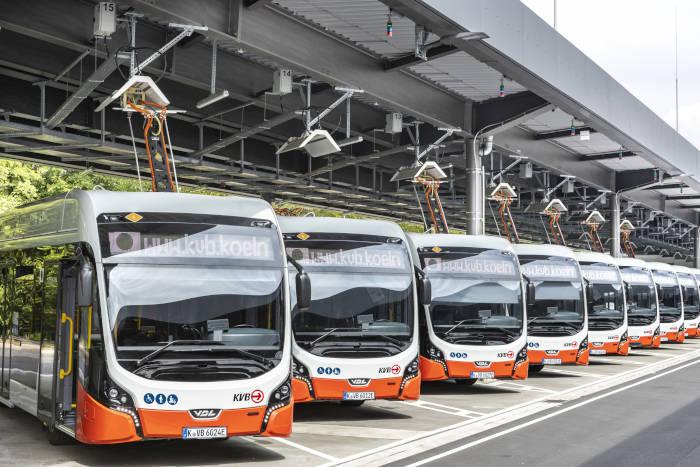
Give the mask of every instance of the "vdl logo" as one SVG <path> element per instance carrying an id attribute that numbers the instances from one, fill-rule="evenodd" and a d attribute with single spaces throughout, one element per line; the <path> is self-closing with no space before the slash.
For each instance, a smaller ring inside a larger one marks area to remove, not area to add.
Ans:
<path id="1" fill-rule="evenodd" d="M 318 367 L 316 372 L 320 375 L 324 375 L 324 374 L 329 376 L 334 375 L 340 375 L 341 371 L 340 368 L 336 367 Z"/>

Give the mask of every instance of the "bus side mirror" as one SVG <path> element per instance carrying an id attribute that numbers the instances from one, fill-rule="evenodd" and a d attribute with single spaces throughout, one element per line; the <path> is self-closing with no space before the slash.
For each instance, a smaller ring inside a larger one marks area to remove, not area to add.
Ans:
<path id="1" fill-rule="evenodd" d="M 586 282 L 586 295 L 587 303 L 593 303 L 593 287 L 591 283 L 590 282 Z"/>
<path id="2" fill-rule="evenodd" d="M 78 273 L 77 290 L 76 297 L 76 307 L 88 307 L 92 305 L 93 269 L 87 260 L 83 262 L 82 261 Z"/>
<path id="3" fill-rule="evenodd" d="M 533 282 L 528 281 L 527 283 L 526 294 L 526 303 L 528 307 L 533 307 L 536 303 L 536 288 Z"/>
<path id="4" fill-rule="evenodd" d="M 307 273 L 302 271 L 296 275 L 296 286 L 297 306 L 300 311 L 307 311 L 311 306 L 311 283 L 310 278 Z"/>
<path id="5" fill-rule="evenodd" d="M 629 300 L 632 295 L 632 287 L 630 283 L 626 282 L 625 281 L 624 286 L 625 294 L 628 299 Z"/>
<path id="6" fill-rule="evenodd" d="M 432 288 L 431 283 L 429 278 L 425 277 L 418 279 L 418 297 L 421 305 L 430 305 L 432 301 Z"/>

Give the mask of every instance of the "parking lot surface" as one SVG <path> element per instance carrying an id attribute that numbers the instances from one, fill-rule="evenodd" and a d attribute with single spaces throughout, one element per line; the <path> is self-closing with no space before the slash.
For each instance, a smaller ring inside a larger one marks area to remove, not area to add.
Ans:
<path id="1" fill-rule="evenodd" d="M 287 439 L 252 437 L 235 438 L 225 441 L 162 441 L 110 446 L 94 446 L 76 445 L 57 447 L 48 444 L 40 422 L 18 409 L 0 408 L 0 465 L 15 466 L 149 466 L 223 466 L 240 464 L 270 466 L 293 465 L 409 465 L 435 454 L 477 441 L 469 456 L 492 452 L 492 448 L 480 441 L 489 435 L 579 402 L 617 391 L 629 385 L 642 384 L 646 378 L 655 378 L 655 385 L 665 381 L 664 372 L 700 360 L 700 340 L 688 340 L 682 344 L 666 344 L 658 350 L 634 349 L 629 356 L 593 357 L 589 367 L 548 367 L 524 381 L 481 381 L 470 387 L 448 382 L 423 383 L 421 400 L 416 402 L 372 401 L 360 407 L 347 407 L 334 403 L 299 404 L 295 408 L 294 435 Z M 665 397 L 658 393 L 659 404 L 673 392 L 693 398 L 698 386 L 679 382 L 675 385 L 664 384 Z M 640 409 L 634 399 L 629 399 L 623 393 L 614 395 L 616 404 L 629 404 L 623 410 L 632 421 Z M 603 420 L 597 427 L 600 431 L 615 428 Z M 591 400 L 588 408 L 603 407 L 603 401 Z M 652 417 L 666 418 L 666 412 L 650 411 Z M 557 426 L 558 419 L 553 417 L 545 429 Z M 535 436 L 531 430 L 524 430 L 518 436 Z M 503 457 L 495 465 L 508 465 L 508 458 Z M 689 366 L 689 371 L 697 371 L 697 367 Z M 667 381 L 675 381 L 670 374 Z M 655 421 L 647 418 L 648 425 Z"/>

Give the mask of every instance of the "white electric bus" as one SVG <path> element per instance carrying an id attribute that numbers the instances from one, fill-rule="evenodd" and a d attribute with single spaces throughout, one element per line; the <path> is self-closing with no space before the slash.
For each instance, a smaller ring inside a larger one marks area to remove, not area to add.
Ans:
<path id="1" fill-rule="evenodd" d="M 685 336 L 694 338 L 699 336 L 698 331 L 698 326 L 700 322 L 698 283 L 693 269 L 683 266 L 676 265 L 674 268 L 680 283 L 682 290 L 683 307 Z"/>
<path id="2" fill-rule="evenodd" d="M 613 260 L 620 270 L 625 286 L 625 295 L 627 304 L 629 341 L 631 347 L 658 348 L 660 344 L 660 319 L 657 292 L 652 272 L 647 262 L 634 258 L 621 257 Z"/>
<path id="3" fill-rule="evenodd" d="M 419 306 L 416 283 L 420 285 L 422 302 L 429 302 L 429 282 L 419 279 L 411 257 L 407 238 L 398 225 L 385 221 L 314 217 L 279 217 L 288 259 L 306 272 L 311 282 L 312 295 L 309 310 L 299 310 L 292 297 L 293 371 L 293 395 L 296 402 L 319 400 L 336 400 L 348 405 L 361 405 L 365 400 L 380 399 L 416 400 L 420 393 L 420 378 L 418 366 L 419 339 L 417 322 Z"/>
<path id="4" fill-rule="evenodd" d="M 235 435 L 261 434 L 281 437 L 291 434 L 292 411 L 290 371 L 291 351 L 286 262 L 276 218 L 271 206 L 262 200 L 167 193 L 123 193 L 100 191 L 75 191 L 13 210 L 0 219 L 0 322 L 2 335 L 0 385 L 0 400 L 8 406 L 16 406 L 38 417 L 47 427 L 51 443 L 69 442 L 73 438 L 83 443 L 102 444 L 169 438 L 225 438 Z M 299 296 L 308 297 L 308 280 L 301 276 Z"/>
<path id="5" fill-rule="evenodd" d="M 420 264 L 431 284 L 432 295 L 431 304 L 426 306 L 419 320 L 421 340 L 420 370 L 422 381 L 452 379 L 459 383 L 472 384 L 479 379 L 488 378 L 526 379 L 528 374 L 525 293 L 517 259 L 510 243 L 498 237 L 448 234 L 409 234 L 409 241 L 413 244 L 414 262 Z"/>
<path id="6" fill-rule="evenodd" d="M 588 339 L 588 320 L 586 310 L 586 294 L 584 280 L 573 252 L 568 247 L 546 244 L 515 244 L 514 248 L 520 264 L 523 278 L 528 283 L 527 312 L 528 319 L 527 323 L 528 357 L 531 371 L 540 371 L 544 365 L 557 365 L 570 364 L 587 365 L 589 360 Z"/>
<path id="7" fill-rule="evenodd" d="M 656 286 L 659 305 L 660 325 L 660 338 L 661 342 L 683 342 L 685 339 L 683 298 L 681 285 L 675 271 L 674 266 L 668 264 L 657 262 L 652 262 L 648 264 L 651 269 Z"/>
<path id="8" fill-rule="evenodd" d="M 587 292 L 588 327 L 589 351 L 590 355 L 601 355 L 610 354 L 627 355 L 629 351 L 627 305 L 626 307 L 624 284 L 620 271 L 611 256 L 602 253 L 581 251 L 575 253 L 584 277 L 588 283 Z"/>

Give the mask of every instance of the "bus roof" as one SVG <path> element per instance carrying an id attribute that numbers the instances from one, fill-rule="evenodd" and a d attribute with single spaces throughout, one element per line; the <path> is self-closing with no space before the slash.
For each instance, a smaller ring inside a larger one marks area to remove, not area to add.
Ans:
<path id="1" fill-rule="evenodd" d="M 597 263 L 616 264 L 612 256 L 608 254 L 598 252 L 584 251 L 575 251 L 574 253 L 577 260 L 581 263 Z"/>
<path id="2" fill-rule="evenodd" d="M 576 258 L 573 252 L 570 248 L 564 246 L 547 244 L 515 244 L 513 247 L 516 254 L 520 256 L 530 255 L 533 256 L 557 256 L 576 259 Z"/>
<path id="3" fill-rule="evenodd" d="M 643 260 L 637 258 L 621 257 L 613 258 L 613 261 L 620 267 L 636 267 L 641 268 L 650 269 L 649 263 Z"/>
<path id="4" fill-rule="evenodd" d="M 512 251 L 514 250 L 510 242 L 500 237 L 483 235 L 440 234 L 424 233 L 409 233 L 408 236 L 417 249 L 423 247 L 443 246 L 466 247 Z"/>
<path id="5" fill-rule="evenodd" d="M 676 268 L 672 265 L 660 262 L 649 262 L 648 265 L 652 270 L 676 272 Z"/>
<path id="6" fill-rule="evenodd" d="M 208 214 L 262 219 L 276 223 L 276 217 L 272 208 L 268 203 L 261 199 L 240 197 L 223 197 L 192 194 L 152 192 L 115 192 L 104 190 L 75 190 L 58 197 L 43 199 L 9 211 L 0 217 L 0 250 L 86 241 L 97 238 L 96 229 L 96 219 L 99 214 L 131 212 L 141 213 L 152 212 Z"/>
<path id="7" fill-rule="evenodd" d="M 355 219 L 327 217 L 304 217 L 280 216 L 278 219 L 280 227 L 283 233 L 291 233 L 304 232 L 354 234 L 363 235 L 376 235 L 390 237 L 397 237 L 405 240 L 406 237 L 402 229 L 396 224 L 392 222 L 379 220 Z"/>

